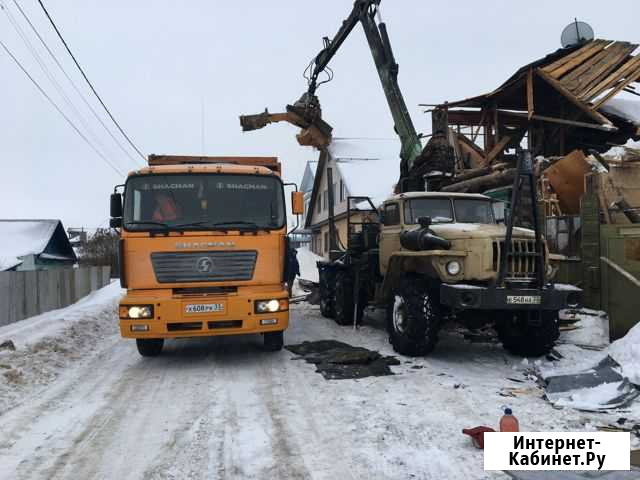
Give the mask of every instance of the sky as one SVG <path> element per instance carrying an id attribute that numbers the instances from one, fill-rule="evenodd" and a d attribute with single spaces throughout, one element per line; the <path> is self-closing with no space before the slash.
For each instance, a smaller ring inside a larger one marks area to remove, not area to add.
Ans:
<path id="1" fill-rule="evenodd" d="M 307 89 L 301 73 L 322 46 L 322 36 L 333 36 L 352 8 L 351 0 L 296 1 L 148 0 L 82 0 L 42 0 L 74 53 L 119 124 L 144 154 L 275 155 L 282 160 L 285 180 L 300 182 L 306 162 L 319 156 L 311 147 L 300 147 L 295 140 L 296 127 L 278 123 L 258 131 L 242 133 L 238 115 L 281 111 Z M 101 159 L 54 109 L 5 52 L 0 49 L 0 160 L 2 164 L 0 218 L 60 218 L 66 227 L 105 227 L 108 223 L 109 196 L 115 185 L 123 183 L 126 173 L 143 165 L 143 160 L 132 152 L 126 156 L 89 110 L 48 55 L 12 0 L 0 0 L 0 38 L 40 85 L 118 171 Z M 575 0 L 427 2 L 423 0 L 382 1 L 381 9 L 399 67 L 399 83 L 418 132 L 430 132 L 430 118 L 418 104 L 457 100 L 493 90 L 519 67 L 560 47 L 560 31 L 576 17 L 591 24 L 597 37 L 640 42 L 637 26 L 640 9 L 638 0 Z M 318 90 L 325 118 L 334 128 L 334 137 L 393 138 L 393 124 L 361 26 L 356 27 L 330 65 L 336 77 Z M 16 0 L 91 105 L 122 144 L 126 145 L 88 90 L 35 0 Z M 14 19 L 84 120 L 64 101 L 11 24 Z"/>

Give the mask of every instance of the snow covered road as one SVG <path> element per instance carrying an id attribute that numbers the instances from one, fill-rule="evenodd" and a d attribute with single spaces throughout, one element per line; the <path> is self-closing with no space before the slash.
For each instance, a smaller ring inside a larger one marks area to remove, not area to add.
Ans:
<path id="1" fill-rule="evenodd" d="M 617 418 L 620 414 L 589 414 L 569 409 L 557 410 L 540 398 L 542 392 L 524 375 L 527 365 L 507 354 L 498 345 L 470 343 L 454 332 L 446 334 L 432 357 L 417 359 L 400 358 L 402 364 L 392 368 L 397 375 L 353 380 L 326 381 L 313 367 L 284 350 L 275 354 L 261 351 L 261 337 L 226 337 L 169 341 L 159 358 L 140 358 L 133 342 L 118 337 L 115 304 L 120 290 L 113 284 L 83 303 L 34 319 L 0 328 L 0 342 L 13 337 L 17 351 L 0 351 L 0 367 L 20 373 L 0 380 L 0 479 L 64 478 L 143 479 L 224 479 L 445 478 L 454 479 L 507 478 L 503 473 L 482 471 L 482 456 L 460 432 L 463 427 L 498 424 L 501 405 L 509 404 L 519 418 L 522 430 L 583 430 Z M 356 332 L 320 317 L 317 308 L 304 304 L 294 307 L 285 343 L 298 343 L 305 340 L 334 339 L 393 355 L 383 332 L 368 326 Z M 508 387 L 530 389 L 514 397 L 502 396 Z"/>

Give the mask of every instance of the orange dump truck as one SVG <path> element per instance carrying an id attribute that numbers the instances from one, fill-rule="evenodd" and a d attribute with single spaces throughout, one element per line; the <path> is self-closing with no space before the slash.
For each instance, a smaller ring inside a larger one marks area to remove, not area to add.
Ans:
<path id="1" fill-rule="evenodd" d="M 288 245 L 284 190 L 279 160 L 271 157 L 198 157 L 149 155 L 149 166 L 130 173 L 125 184 L 117 187 L 111 197 L 111 226 L 120 229 L 119 254 L 121 284 L 128 291 L 119 304 L 120 331 L 123 337 L 136 339 L 138 351 L 143 356 L 159 356 L 166 338 L 262 333 L 266 350 L 280 350 L 283 344 L 283 333 L 288 325 L 288 305 L 287 284 L 290 249 Z M 294 215 L 301 213 L 303 202 L 301 193 L 293 192 L 291 204 Z M 117 191 L 124 186 L 123 194 Z"/>

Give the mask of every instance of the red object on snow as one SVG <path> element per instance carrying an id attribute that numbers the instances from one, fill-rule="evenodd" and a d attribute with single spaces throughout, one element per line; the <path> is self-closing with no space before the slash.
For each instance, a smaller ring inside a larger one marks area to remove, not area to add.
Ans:
<path id="1" fill-rule="evenodd" d="M 462 432 L 463 433 L 470 436 L 472 439 L 474 446 L 480 449 L 484 449 L 484 432 L 495 432 L 494 428 L 483 426 L 479 426 L 473 428 L 463 429 Z"/>

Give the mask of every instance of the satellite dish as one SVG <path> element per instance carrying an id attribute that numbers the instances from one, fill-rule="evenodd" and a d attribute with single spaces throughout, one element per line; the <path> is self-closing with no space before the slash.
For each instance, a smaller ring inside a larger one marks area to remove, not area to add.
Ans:
<path id="1" fill-rule="evenodd" d="M 561 43 L 563 48 L 564 48 L 585 43 L 594 39 L 594 32 L 591 26 L 584 22 L 576 20 L 565 27 L 561 35 Z"/>

